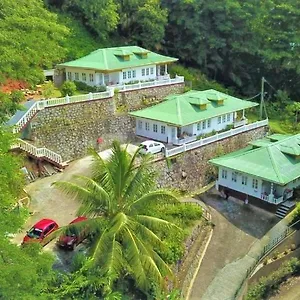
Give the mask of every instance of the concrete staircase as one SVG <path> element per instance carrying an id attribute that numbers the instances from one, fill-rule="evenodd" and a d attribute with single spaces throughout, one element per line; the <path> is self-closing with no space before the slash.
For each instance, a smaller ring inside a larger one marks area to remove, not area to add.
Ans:
<path id="1" fill-rule="evenodd" d="M 17 149 L 21 150 L 25 152 L 29 155 L 37 159 L 44 160 L 61 169 L 65 168 L 68 165 L 67 162 L 63 162 L 61 155 L 58 154 L 53 151 L 46 148 L 45 147 L 39 148 L 21 139 L 17 139 L 17 141 L 12 147 L 12 149 Z"/>
<path id="2" fill-rule="evenodd" d="M 286 201 L 279 205 L 279 206 L 276 211 L 275 215 L 280 218 L 283 219 L 292 209 L 295 205 L 295 202 L 293 201 Z"/>

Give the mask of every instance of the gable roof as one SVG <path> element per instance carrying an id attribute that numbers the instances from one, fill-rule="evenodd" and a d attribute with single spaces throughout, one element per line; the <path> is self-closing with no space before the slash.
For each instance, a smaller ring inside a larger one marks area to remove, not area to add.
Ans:
<path id="1" fill-rule="evenodd" d="M 210 160 L 211 163 L 217 166 L 221 166 L 264 179 L 268 181 L 282 185 L 284 185 L 300 177 L 300 134 L 291 136 L 289 135 L 279 135 L 277 134 L 264 139 L 253 142 L 248 147 L 221 157 Z"/>
<path id="2" fill-rule="evenodd" d="M 154 106 L 130 113 L 131 116 L 155 120 L 179 126 L 184 126 L 202 121 L 214 117 L 259 105 L 256 103 L 239 99 L 217 91 L 212 89 L 208 90 L 198 91 L 193 90 L 180 95 L 172 95 L 165 98 L 166 100 Z M 202 110 L 198 105 L 206 104 L 206 109 Z M 223 105 L 217 104 L 218 100 L 223 100 Z"/>
<path id="3" fill-rule="evenodd" d="M 110 71 L 119 70 L 135 67 L 148 65 L 169 63 L 174 62 L 178 60 L 177 58 L 170 57 L 155 53 L 140 47 L 136 46 L 126 46 L 122 47 L 105 48 L 96 50 L 85 56 L 75 60 L 68 62 L 62 63 L 57 65 L 57 67 L 72 67 L 90 69 L 98 70 L 106 72 Z M 124 59 L 125 56 L 129 59 Z"/>

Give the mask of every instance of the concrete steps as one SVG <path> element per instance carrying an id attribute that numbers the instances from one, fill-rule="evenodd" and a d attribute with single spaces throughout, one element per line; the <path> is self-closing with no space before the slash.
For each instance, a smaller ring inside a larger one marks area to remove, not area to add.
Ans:
<path id="1" fill-rule="evenodd" d="M 280 205 L 279 206 L 276 211 L 275 215 L 278 217 L 282 219 L 288 214 L 295 205 L 295 202 L 293 201 L 286 201 Z"/>

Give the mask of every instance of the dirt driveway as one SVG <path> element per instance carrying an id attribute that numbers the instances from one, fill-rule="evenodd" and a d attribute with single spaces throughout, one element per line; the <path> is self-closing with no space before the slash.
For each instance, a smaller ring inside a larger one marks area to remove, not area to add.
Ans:
<path id="1" fill-rule="evenodd" d="M 211 210 L 212 217 L 212 221 L 215 225 L 213 235 L 198 273 L 195 280 L 190 296 L 190 300 L 202 299 L 203 295 L 217 274 L 222 269 L 228 264 L 246 255 L 252 245 L 256 240 L 261 238 L 275 223 L 279 221 L 274 215 L 251 205 L 245 205 L 240 201 L 230 197 L 228 201 L 221 198 L 213 188 L 212 190 L 200 196 L 201 200 L 206 203 Z"/>

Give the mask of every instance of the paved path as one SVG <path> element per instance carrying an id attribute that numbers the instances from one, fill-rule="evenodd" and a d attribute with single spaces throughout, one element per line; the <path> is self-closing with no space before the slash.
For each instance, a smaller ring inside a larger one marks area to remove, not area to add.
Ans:
<path id="1" fill-rule="evenodd" d="M 190 297 L 191 300 L 201 299 L 210 300 L 225 300 L 234 298 L 226 298 L 222 291 L 226 289 L 229 284 L 221 281 L 219 274 L 225 275 L 227 279 L 227 269 L 231 266 L 230 270 L 232 277 L 228 277 L 230 281 L 235 280 L 239 280 L 241 274 L 237 273 L 238 279 L 234 275 L 236 271 L 236 262 L 241 260 L 243 266 L 243 270 L 248 268 L 255 259 L 251 257 L 244 262 L 244 258 L 256 241 L 262 237 L 278 220 L 272 215 L 260 209 L 250 206 L 246 206 L 240 201 L 233 199 L 225 201 L 213 193 L 207 193 L 200 197 L 204 202 L 211 207 L 212 220 L 215 225 L 213 236 L 194 283 Z M 218 290 L 217 294 L 212 293 L 213 290 Z M 226 270 L 225 274 L 222 270 Z"/>

